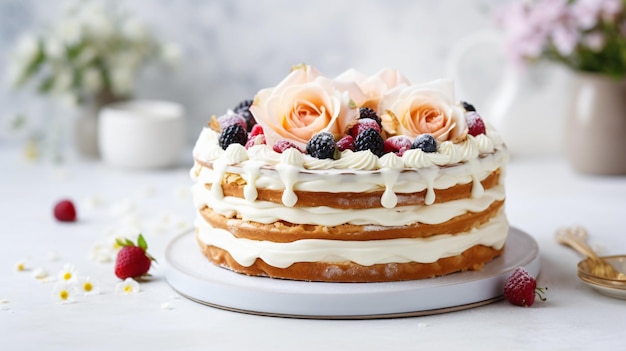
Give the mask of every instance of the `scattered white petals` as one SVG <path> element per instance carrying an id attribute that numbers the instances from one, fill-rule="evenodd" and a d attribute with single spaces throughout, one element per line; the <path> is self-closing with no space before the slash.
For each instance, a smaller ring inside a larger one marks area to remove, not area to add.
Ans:
<path id="1" fill-rule="evenodd" d="M 180 295 L 175 294 L 171 296 L 171 299 L 177 300 L 180 299 Z"/>
<path id="2" fill-rule="evenodd" d="M 99 242 L 94 245 L 91 250 L 89 257 L 91 261 L 102 263 L 106 263 L 111 262 L 116 255 L 117 250 L 118 246 L 113 238 L 109 238 L 106 242 Z"/>
<path id="3" fill-rule="evenodd" d="M 190 190 L 189 186 L 177 186 L 175 189 L 175 198 L 179 200 L 184 201 L 188 200 L 190 197 Z"/>
<path id="4" fill-rule="evenodd" d="M 421 328 L 425 328 L 431 326 L 427 323 L 420 322 L 417 326 Z"/>
<path id="5" fill-rule="evenodd" d="M 10 308 L 8 304 L 4 304 L 0 305 L 0 310 L 9 310 Z"/>
<path id="6" fill-rule="evenodd" d="M 128 199 L 123 200 L 113 204 L 110 208 L 109 211 L 110 215 L 114 217 L 120 217 L 124 215 L 126 215 L 130 213 L 134 213 L 136 209 L 136 205 L 135 204 L 132 200 Z"/>
<path id="7" fill-rule="evenodd" d="M 115 288 L 116 293 L 124 295 L 127 295 L 136 293 L 140 291 L 140 285 L 138 282 L 131 278 L 127 278 L 122 282 L 118 283 Z"/>
<path id="8" fill-rule="evenodd" d="M 90 196 L 85 198 L 82 203 L 83 203 L 85 208 L 91 210 L 96 209 L 102 206 L 103 205 L 103 201 L 96 195 L 92 195 Z"/>
<path id="9" fill-rule="evenodd" d="M 47 278 L 49 275 L 47 271 L 43 268 L 41 267 L 39 267 L 35 269 L 32 274 L 34 278 L 38 279 L 39 280 Z"/>
<path id="10" fill-rule="evenodd" d="M 146 186 L 138 190 L 138 195 L 141 197 L 145 198 L 152 197 L 158 194 L 158 193 L 157 189 L 153 186 Z"/>
<path id="11" fill-rule="evenodd" d="M 65 281 L 59 281 L 53 289 L 53 296 L 56 301 L 61 304 L 67 304 L 76 302 L 75 296 L 76 294 L 76 290 L 74 285 Z"/>
<path id="12" fill-rule="evenodd" d="M 66 264 L 63 269 L 59 272 L 57 276 L 60 281 L 70 282 L 74 282 L 76 281 L 78 276 L 76 271 L 73 265 L 69 264 Z"/>
<path id="13" fill-rule="evenodd" d="M 9 300 L 5 298 L 0 298 L 0 305 L 8 304 L 9 302 Z"/>
<path id="14" fill-rule="evenodd" d="M 166 302 L 161 304 L 161 308 L 165 310 L 172 310 L 173 308 L 172 304 L 168 302 Z"/>
<path id="15" fill-rule="evenodd" d="M 61 256 L 55 251 L 50 251 L 47 256 L 47 259 L 52 262 L 56 262 L 61 260 Z"/>

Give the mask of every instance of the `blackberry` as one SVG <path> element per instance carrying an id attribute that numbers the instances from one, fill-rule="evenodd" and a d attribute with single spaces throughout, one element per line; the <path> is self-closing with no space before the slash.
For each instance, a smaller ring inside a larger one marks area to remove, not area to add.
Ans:
<path id="1" fill-rule="evenodd" d="M 374 154 L 380 158 L 384 153 L 384 141 L 381 135 L 374 129 L 370 128 L 371 129 L 367 129 L 358 135 L 354 143 L 354 150 L 359 151 L 370 150 Z"/>
<path id="2" fill-rule="evenodd" d="M 382 128 L 382 122 L 381 118 L 377 115 L 375 111 L 371 108 L 369 108 L 363 107 L 359 109 L 359 119 L 372 119 L 376 121 L 378 125 Z"/>
<path id="3" fill-rule="evenodd" d="M 247 99 L 249 100 L 244 100 L 242 101 L 234 107 L 233 112 L 241 116 L 245 119 L 247 126 L 247 131 L 250 132 L 252 128 L 256 123 L 256 121 L 253 116 L 249 109 L 249 107 L 253 104 L 253 100 Z"/>
<path id="4" fill-rule="evenodd" d="M 219 144 L 222 149 L 226 150 L 230 144 L 237 143 L 242 145 L 246 145 L 248 139 L 248 135 L 245 129 L 239 124 L 234 124 L 225 128 L 222 132 L 219 139 Z"/>
<path id="5" fill-rule="evenodd" d="M 461 103 L 466 112 L 474 112 L 476 111 L 475 107 L 471 104 L 467 102 L 463 101 L 461 101 Z"/>
<path id="6" fill-rule="evenodd" d="M 307 153 L 312 156 L 319 159 L 337 159 L 339 154 L 336 145 L 333 134 L 326 132 L 320 132 L 312 137 L 307 143 L 306 148 Z"/>
<path id="7" fill-rule="evenodd" d="M 410 149 L 420 149 L 427 153 L 432 153 L 437 151 L 437 144 L 436 140 L 432 135 L 428 134 L 421 134 L 415 139 Z"/>

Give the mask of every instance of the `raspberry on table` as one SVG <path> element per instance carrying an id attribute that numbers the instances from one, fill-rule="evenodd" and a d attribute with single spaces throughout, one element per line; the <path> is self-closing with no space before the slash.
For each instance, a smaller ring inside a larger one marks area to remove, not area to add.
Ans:
<path id="1" fill-rule="evenodd" d="M 511 304 L 527 307 L 531 306 L 534 302 L 536 295 L 540 298 L 543 302 L 547 299 L 543 296 L 545 288 L 537 288 L 537 284 L 535 280 L 524 267 L 517 267 L 510 276 L 506 279 L 504 287 L 504 296 Z"/>
<path id="2" fill-rule="evenodd" d="M 354 143 L 355 151 L 359 151 L 370 150 L 375 156 L 381 157 L 384 153 L 384 141 L 382 137 L 376 129 L 372 128 L 368 128 L 357 136 Z"/>
<path id="3" fill-rule="evenodd" d="M 312 137 L 307 143 L 306 148 L 306 152 L 313 157 L 320 159 L 339 159 L 339 152 L 336 145 L 333 134 L 326 132 L 320 132 Z"/>
<path id="4" fill-rule="evenodd" d="M 219 144 L 222 149 L 226 150 L 229 145 L 234 143 L 238 143 L 245 146 L 248 140 L 248 135 L 245 129 L 239 124 L 234 124 L 225 128 L 222 132 L 219 139 Z"/>
<path id="5" fill-rule="evenodd" d="M 235 106 L 233 110 L 235 113 L 241 116 L 245 119 L 247 126 L 247 131 L 250 132 L 255 124 L 256 126 L 256 121 L 253 116 L 249 109 L 252 104 L 254 100 L 248 99 L 242 101 Z"/>
<path id="6" fill-rule="evenodd" d="M 71 200 L 66 199 L 60 201 L 55 205 L 53 213 L 55 218 L 59 221 L 64 222 L 72 222 L 76 221 L 76 210 L 74 205 Z"/>
<path id="7" fill-rule="evenodd" d="M 417 136 L 413 143 L 411 147 L 413 149 L 420 149 L 427 153 L 432 153 L 437 151 L 437 143 L 435 138 L 430 134 L 422 134 Z"/>
<path id="8" fill-rule="evenodd" d="M 477 135 L 486 133 L 486 128 L 484 122 L 478 113 L 474 112 L 469 112 L 465 114 L 466 122 L 468 126 L 468 133 L 473 136 L 477 136 Z"/>

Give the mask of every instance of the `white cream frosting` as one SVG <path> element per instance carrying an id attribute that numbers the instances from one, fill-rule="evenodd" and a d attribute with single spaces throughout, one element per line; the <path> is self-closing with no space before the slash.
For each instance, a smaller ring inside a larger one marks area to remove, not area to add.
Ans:
<path id="1" fill-rule="evenodd" d="M 197 219 L 198 239 L 205 244 L 218 247 L 228 251 L 235 260 L 243 266 L 251 266 L 258 257 L 273 267 L 285 268 L 296 262 L 340 262 L 351 261 L 361 265 L 368 266 L 376 264 L 414 262 L 429 263 L 434 262 L 441 258 L 455 256 L 476 245 L 482 245 L 499 249 L 503 247 L 508 231 L 508 223 L 502 210 L 500 213 L 478 229 L 474 229 L 469 232 L 455 235 L 444 234 L 426 238 L 397 239 L 369 241 L 351 241 L 312 239 L 305 239 L 287 243 L 278 243 L 267 241 L 259 241 L 235 237 L 228 231 L 212 227 L 201 218 Z"/>
<path id="2" fill-rule="evenodd" d="M 288 207 L 272 202 L 259 200 L 252 202 L 236 197 L 227 196 L 222 198 L 216 198 L 200 184 L 196 184 L 192 189 L 193 202 L 199 209 L 207 205 L 218 214 L 228 217 L 232 217 L 236 215 L 243 220 L 267 224 L 281 220 L 296 224 L 313 224 L 327 226 L 335 226 L 343 224 L 391 226 L 402 226 L 414 223 L 437 224 L 443 223 L 467 212 L 480 212 L 485 210 L 495 201 L 503 200 L 505 196 L 503 186 L 499 185 L 485 191 L 483 195 L 477 198 L 467 198 L 424 206 L 419 205 L 411 206 L 400 206 L 391 211 L 385 208 L 349 209 L 341 209 L 324 206 L 310 207 Z"/>

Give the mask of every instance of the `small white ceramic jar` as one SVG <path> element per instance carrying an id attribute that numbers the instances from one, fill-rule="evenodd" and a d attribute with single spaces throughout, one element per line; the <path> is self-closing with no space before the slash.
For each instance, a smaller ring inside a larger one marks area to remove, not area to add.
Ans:
<path id="1" fill-rule="evenodd" d="M 104 162 L 110 165 L 124 168 L 145 169 L 173 167 L 179 165 L 184 147 L 185 139 L 185 110 L 180 104 L 164 101 L 132 100 L 108 105 L 100 111 L 99 120 L 99 146 L 101 155 Z"/>

